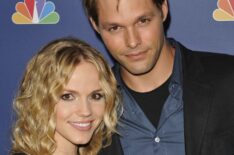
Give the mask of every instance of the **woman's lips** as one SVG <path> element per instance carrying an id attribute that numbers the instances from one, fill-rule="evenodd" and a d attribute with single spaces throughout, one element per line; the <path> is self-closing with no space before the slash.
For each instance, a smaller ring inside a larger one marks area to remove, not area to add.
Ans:
<path id="1" fill-rule="evenodd" d="M 92 125 L 92 122 L 94 121 L 87 121 L 83 122 L 69 122 L 70 125 L 75 128 L 81 131 L 87 131 L 91 129 Z"/>

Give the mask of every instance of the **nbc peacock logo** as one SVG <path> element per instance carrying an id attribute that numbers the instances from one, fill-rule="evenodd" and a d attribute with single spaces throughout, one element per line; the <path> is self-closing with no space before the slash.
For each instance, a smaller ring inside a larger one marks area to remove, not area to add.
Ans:
<path id="1" fill-rule="evenodd" d="M 213 14 L 213 18 L 217 21 L 234 21 L 234 0 L 218 0 L 217 4 L 218 8 L 219 9 L 214 10 Z"/>
<path id="2" fill-rule="evenodd" d="M 24 2 L 18 2 L 15 7 L 16 11 L 12 16 L 12 19 L 13 23 L 18 24 L 56 24 L 59 22 L 60 18 L 58 13 L 56 12 L 55 11 L 55 6 L 53 2 L 44 0 L 24 0 Z"/>

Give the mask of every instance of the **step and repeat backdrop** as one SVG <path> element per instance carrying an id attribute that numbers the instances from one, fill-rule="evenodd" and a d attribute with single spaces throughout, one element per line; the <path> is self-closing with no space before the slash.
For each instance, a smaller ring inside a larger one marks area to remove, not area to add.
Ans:
<path id="1" fill-rule="evenodd" d="M 64 1 L 52 0 L 1 0 L 0 3 L 0 130 L 0 155 L 8 154 L 11 144 L 11 130 L 13 117 L 12 102 L 23 73 L 26 64 L 31 57 L 46 43 L 56 38 L 68 36 L 77 37 L 88 42 L 103 53 L 111 66 L 112 62 L 107 53 L 105 48 L 94 32 L 91 28 L 87 19 L 83 11 L 81 0 L 68 0 Z M 169 0 L 170 14 L 168 22 L 169 22 L 167 33 L 168 37 L 172 37 L 179 41 L 189 48 L 196 50 L 210 51 L 220 53 L 224 53 L 234 55 L 234 0 L 178 0 Z"/>

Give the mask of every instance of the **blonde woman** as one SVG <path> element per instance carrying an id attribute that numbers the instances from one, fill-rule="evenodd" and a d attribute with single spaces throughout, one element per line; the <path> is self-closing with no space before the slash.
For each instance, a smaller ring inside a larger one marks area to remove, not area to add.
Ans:
<path id="1" fill-rule="evenodd" d="M 62 38 L 54 41 L 48 44 L 35 55 L 29 62 L 26 68 L 23 79 L 20 85 L 19 90 L 14 102 L 14 108 L 17 114 L 17 119 L 13 130 L 12 147 L 11 154 L 34 155 L 94 155 L 98 153 L 102 146 L 110 144 L 111 140 L 111 136 L 115 131 L 115 127 L 117 123 L 117 110 L 119 106 L 119 96 L 116 86 L 116 82 L 111 70 L 100 53 L 84 42 L 73 38 Z"/>

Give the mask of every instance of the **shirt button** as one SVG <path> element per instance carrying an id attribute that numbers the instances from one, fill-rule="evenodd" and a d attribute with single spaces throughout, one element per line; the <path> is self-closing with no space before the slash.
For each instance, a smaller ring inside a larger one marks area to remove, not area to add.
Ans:
<path id="1" fill-rule="evenodd" d="M 155 142 L 158 143 L 160 142 L 160 138 L 158 136 L 155 138 Z"/>

